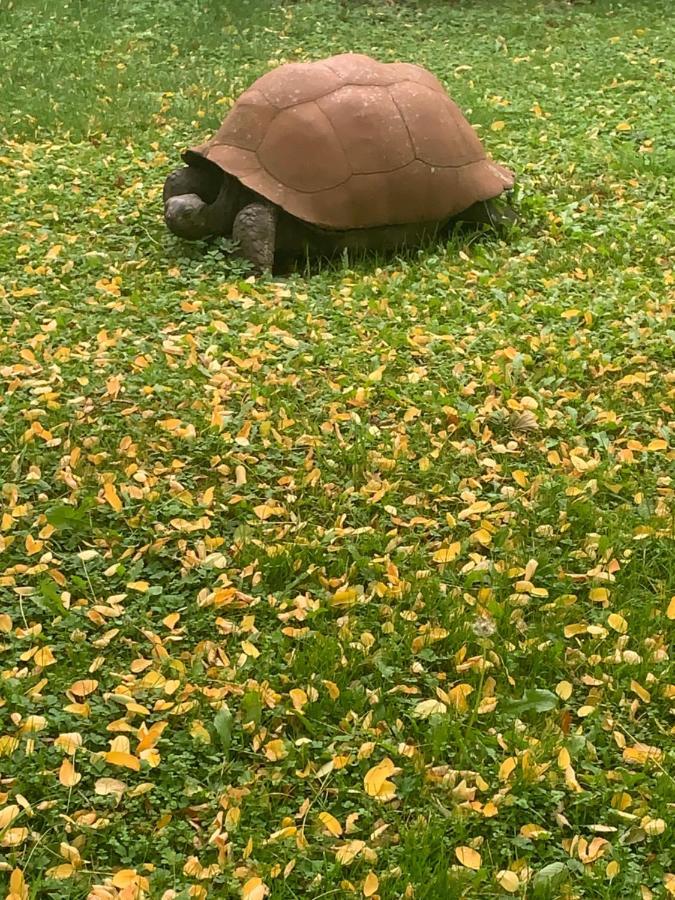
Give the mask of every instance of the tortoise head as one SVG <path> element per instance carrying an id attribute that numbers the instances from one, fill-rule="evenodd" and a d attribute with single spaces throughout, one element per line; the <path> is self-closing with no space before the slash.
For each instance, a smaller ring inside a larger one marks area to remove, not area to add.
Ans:
<path id="1" fill-rule="evenodd" d="M 212 215 L 210 215 L 211 205 L 204 202 L 197 193 L 187 193 L 169 198 L 165 203 L 164 214 L 167 226 L 177 236 L 187 240 L 196 240 L 204 238 L 214 233 L 214 224 Z"/>
<path id="2" fill-rule="evenodd" d="M 166 181 L 164 192 L 164 217 L 168 228 L 179 237 L 189 240 L 198 240 L 214 235 L 229 235 L 232 231 L 233 222 L 240 205 L 240 187 L 237 181 L 215 166 L 202 164 L 198 166 L 189 166 L 172 173 Z"/>

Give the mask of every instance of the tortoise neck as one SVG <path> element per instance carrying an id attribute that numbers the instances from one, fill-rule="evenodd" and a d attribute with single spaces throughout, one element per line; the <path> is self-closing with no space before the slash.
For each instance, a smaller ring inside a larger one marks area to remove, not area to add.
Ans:
<path id="1" fill-rule="evenodd" d="M 215 200 L 205 208 L 205 213 L 210 233 L 227 236 L 231 235 L 235 217 L 245 203 L 244 196 L 244 190 L 238 181 L 224 172 L 221 188 Z"/>

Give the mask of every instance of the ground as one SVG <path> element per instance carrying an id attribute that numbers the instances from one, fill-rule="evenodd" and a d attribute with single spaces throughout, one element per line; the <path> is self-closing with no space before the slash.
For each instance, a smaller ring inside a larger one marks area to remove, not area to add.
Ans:
<path id="1" fill-rule="evenodd" d="M 2 11 L 0 210 L 0 882 L 4 895 L 16 898 L 326 897 L 443 898 L 662 898 L 673 894 L 673 674 L 669 657 L 675 614 L 672 259 L 673 151 L 672 57 L 675 29 L 669 2 L 333 2 L 259 3 L 15 0 Z M 518 171 L 520 225 L 507 236 L 463 233 L 444 245 L 394 260 L 349 260 L 281 280 L 255 280 L 217 244 L 188 246 L 167 233 L 161 219 L 161 185 L 185 145 L 208 137 L 241 89 L 273 65 L 350 49 L 423 63 L 444 81 L 496 159 Z"/>

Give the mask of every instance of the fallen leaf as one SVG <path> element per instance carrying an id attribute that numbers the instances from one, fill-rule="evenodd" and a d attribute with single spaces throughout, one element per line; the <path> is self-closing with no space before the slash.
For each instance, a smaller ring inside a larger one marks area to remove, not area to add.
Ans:
<path id="1" fill-rule="evenodd" d="M 500 887 L 508 893 L 516 893 L 520 888 L 520 881 L 518 876 L 515 872 L 508 870 L 502 870 L 497 873 L 496 880 Z"/>
<path id="2" fill-rule="evenodd" d="M 73 787 L 79 783 L 81 779 L 81 774 L 76 772 L 74 766 L 69 757 L 65 757 L 62 763 L 59 772 L 59 780 L 62 785 L 69 788 Z"/>
<path id="3" fill-rule="evenodd" d="M 364 787 L 367 794 L 383 802 L 385 802 L 393 798 L 396 792 L 395 785 L 388 779 L 402 771 L 394 765 L 391 759 L 387 757 L 378 764 L 370 769 L 364 777 Z"/>
<path id="4" fill-rule="evenodd" d="M 371 897 L 377 892 L 379 885 L 379 880 L 377 876 L 374 872 L 370 871 L 364 880 L 363 889 L 363 893 L 364 897 Z"/>
<path id="5" fill-rule="evenodd" d="M 434 699 L 428 699 L 417 704 L 413 710 L 413 716 L 417 718 L 428 718 L 433 715 L 444 715 L 447 711 L 447 706 L 443 703 Z"/>
<path id="6" fill-rule="evenodd" d="M 455 854 L 461 865 L 476 871 L 481 867 L 481 855 L 475 850 L 467 846 L 460 846 L 455 849 Z"/>
<path id="7" fill-rule="evenodd" d="M 263 900 L 269 892 L 268 888 L 264 883 L 261 878 L 257 877 L 250 878 L 243 886 L 241 896 L 243 900 Z"/>
<path id="8" fill-rule="evenodd" d="M 319 813 L 318 818 L 326 830 L 333 836 L 338 837 L 342 834 L 343 829 L 339 821 L 329 813 L 324 811 L 324 812 Z"/>

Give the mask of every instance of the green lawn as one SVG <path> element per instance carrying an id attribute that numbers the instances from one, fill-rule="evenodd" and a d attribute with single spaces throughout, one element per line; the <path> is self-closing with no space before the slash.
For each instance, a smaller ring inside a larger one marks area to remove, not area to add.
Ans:
<path id="1" fill-rule="evenodd" d="M 675 168 L 673 80 L 674 21 L 669 0 L 567 3 L 562 0 L 234 3 L 206 0 L 0 0 L 0 429 L 0 894 L 23 898 L 350 898 L 664 898 L 675 894 L 672 646 L 675 615 L 673 219 Z M 393 260 L 350 260 L 281 281 L 255 280 L 215 245 L 185 245 L 166 232 L 161 217 L 161 186 L 185 145 L 209 136 L 239 92 L 272 65 L 350 49 L 424 64 L 443 80 L 495 157 L 518 172 L 521 226 L 506 238 L 464 232 L 442 246 Z"/>

